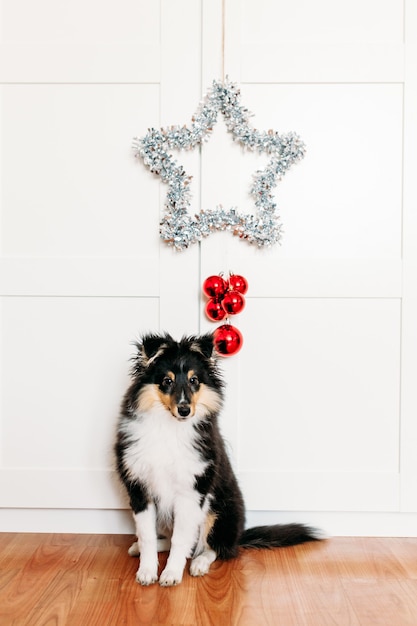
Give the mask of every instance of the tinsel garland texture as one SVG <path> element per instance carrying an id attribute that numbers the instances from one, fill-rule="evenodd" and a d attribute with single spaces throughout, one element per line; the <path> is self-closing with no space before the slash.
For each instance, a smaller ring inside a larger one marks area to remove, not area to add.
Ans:
<path id="1" fill-rule="evenodd" d="M 135 155 L 168 186 L 164 216 L 160 224 L 160 236 L 165 242 L 181 251 L 215 231 L 229 230 L 236 236 L 260 247 L 271 246 L 281 240 L 281 226 L 272 193 L 275 186 L 292 164 L 302 159 L 305 153 L 305 145 L 295 133 L 280 134 L 271 130 L 260 132 L 249 124 L 250 112 L 241 105 L 240 89 L 227 79 L 224 83 L 215 81 L 200 105 L 198 112 L 193 116 L 191 126 L 173 126 L 161 129 L 149 129 L 144 138 L 135 138 L 133 144 Z M 227 131 L 231 133 L 234 140 L 246 149 L 272 155 L 266 168 L 255 172 L 250 192 L 255 200 L 256 214 L 240 214 L 235 208 L 225 209 L 220 205 L 213 209 L 203 209 L 193 217 L 188 210 L 191 205 L 190 183 L 192 177 L 187 174 L 182 165 L 178 164 L 169 152 L 173 150 L 193 149 L 209 138 L 220 112 L 224 117 Z"/>

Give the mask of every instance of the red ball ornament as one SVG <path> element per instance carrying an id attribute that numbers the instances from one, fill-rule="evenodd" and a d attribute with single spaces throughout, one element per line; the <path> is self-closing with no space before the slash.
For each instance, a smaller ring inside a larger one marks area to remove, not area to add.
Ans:
<path id="1" fill-rule="evenodd" d="M 208 277 L 203 284 L 203 291 L 206 296 L 210 298 L 213 298 L 221 296 L 226 292 L 227 288 L 227 283 L 222 277 L 217 275 L 215 277 L 214 275 Z"/>
<path id="2" fill-rule="evenodd" d="M 243 337 L 240 331 L 232 325 L 225 324 L 218 327 L 213 334 L 214 345 L 217 352 L 221 355 L 227 357 L 237 353 L 243 345 Z"/>
<path id="3" fill-rule="evenodd" d="M 205 312 L 208 318 L 213 321 L 221 321 L 226 316 L 226 312 L 222 305 L 221 299 L 215 298 L 210 298 L 206 304 L 205 308 Z"/>
<path id="4" fill-rule="evenodd" d="M 228 281 L 229 286 L 231 290 L 236 291 L 242 294 L 246 293 L 248 289 L 248 283 L 246 279 L 243 277 L 244 276 L 231 274 Z"/>
<path id="5" fill-rule="evenodd" d="M 227 314 L 238 314 L 244 309 L 245 305 L 245 299 L 243 295 L 237 291 L 227 291 L 222 301 L 222 305 Z"/>

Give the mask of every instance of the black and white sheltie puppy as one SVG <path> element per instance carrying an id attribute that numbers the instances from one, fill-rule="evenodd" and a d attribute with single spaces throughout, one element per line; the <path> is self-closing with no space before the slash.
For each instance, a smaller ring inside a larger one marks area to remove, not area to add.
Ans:
<path id="1" fill-rule="evenodd" d="M 318 539 L 316 532 L 300 524 L 265 526 L 244 530 L 244 504 L 241 492 L 227 455 L 218 424 L 218 415 L 222 405 L 223 387 L 213 352 L 212 334 L 184 338 L 177 342 L 169 335 L 148 334 L 138 343 L 132 371 L 133 381 L 124 398 L 119 419 L 115 449 L 119 475 L 127 490 L 135 519 L 137 539 L 128 553 L 141 558 L 136 580 L 144 586 L 158 581 L 158 551 L 171 549 L 166 566 L 159 578 L 160 585 L 171 586 L 181 582 L 187 558 L 192 557 L 190 572 L 194 577 L 206 574 L 215 558 L 228 559 L 237 556 L 239 547 L 272 548 L 292 545 Z"/>

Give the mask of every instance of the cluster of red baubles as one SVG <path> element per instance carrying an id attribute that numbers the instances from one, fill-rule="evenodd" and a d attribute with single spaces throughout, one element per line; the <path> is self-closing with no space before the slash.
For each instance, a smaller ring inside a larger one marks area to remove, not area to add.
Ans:
<path id="1" fill-rule="evenodd" d="M 206 304 L 205 311 L 208 318 L 212 321 L 221 321 L 231 315 L 240 313 L 245 308 L 245 300 L 244 295 L 247 291 L 248 287 L 247 279 L 240 275 L 231 274 L 226 281 L 221 275 L 211 276 L 206 279 L 203 284 L 203 292 L 209 299 Z M 215 330 L 213 334 L 214 342 L 217 352 L 223 356 L 230 356 L 239 351 L 243 343 L 243 337 L 239 330 L 233 326 L 227 323 L 222 325 Z"/>
<path id="2" fill-rule="evenodd" d="M 211 276 L 206 279 L 203 284 L 203 292 L 209 299 L 206 305 L 205 310 L 206 314 L 211 321 L 221 321 L 228 315 L 236 314 L 241 312 L 245 305 L 245 300 L 244 295 L 248 289 L 248 285 L 246 279 L 239 275 L 232 274 L 227 281 L 221 276 Z"/>

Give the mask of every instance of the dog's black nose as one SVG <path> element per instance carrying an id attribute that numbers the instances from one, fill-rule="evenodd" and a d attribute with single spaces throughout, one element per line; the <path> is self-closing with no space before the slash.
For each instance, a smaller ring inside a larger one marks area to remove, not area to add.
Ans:
<path id="1" fill-rule="evenodd" d="M 190 409 L 189 405 L 185 404 L 179 404 L 178 407 L 178 414 L 182 417 L 187 417 L 190 413 Z"/>

